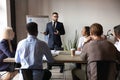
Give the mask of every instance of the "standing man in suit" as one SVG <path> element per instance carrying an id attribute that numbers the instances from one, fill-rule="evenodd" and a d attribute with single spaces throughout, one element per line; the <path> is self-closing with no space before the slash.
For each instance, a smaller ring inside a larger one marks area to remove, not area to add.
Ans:
<path id="1" fill-rule="evenodd" d="M 59 22 L 58 21 L 58 17 L 59 17 L 57 12 L 53 12 L 52 15 L 52 21 L 48 23 L 47 22 L 46 32 L 45 30 L 44 34 L 47 35 L 49 34 L 48 45 L 51 50 L 53 50 L 57 48 L 61 48 L 61 46 L 62 44 L 60 35 L 64 35 L 65 33 L 64 27 L 63 23 Z"/>
<path id="2" fill-rule="evenodd" d="M 52 21 L 48 23 L 47 22 L 46 31 L 44 33 L 45 35 L 49 35 L 48 41 L 48 45 L 51 50 L 58 50 L 63 49 L 61 47 L 62 43 L 60 35 L 64 35 L 65 33 L 64 27 L 63 23 L 62 23 L 58 21 L 58 17 L 59 17 L 57 12 L 53 12 L 52 15 Z M 60 65 L 61 69 L 60 72 L 63 72 L 64 67 L 64 63 L 61 67 Z M 48 69 L 51 69 L 52 65 L 48 64 Z"/>

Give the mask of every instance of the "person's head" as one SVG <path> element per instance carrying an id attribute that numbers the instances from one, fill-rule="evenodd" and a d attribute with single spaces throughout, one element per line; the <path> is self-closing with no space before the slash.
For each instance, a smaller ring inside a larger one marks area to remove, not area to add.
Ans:
<path id="1" fill-rule="evenodd" d="M 95 23 L 91 25 L 90 28 L 90 35 L 93 36 L 101 36 L 103 33 L 103 29 L 102 25 L 98 23 Z"/>
<path id="2" fill-rule="evenodd" d="M 118 25 L 114 27 L 114 34 L 116 38 L 120 39 L 120 25 Z"/>
<path id="3" fill-rule="evenodd" d="M 4 27 L 2 34 L 1 39 L 12 40 L 13 40 L 14 36 L 14 33 L 12 28 L 10 27 L 6 27 L 5 29 Z"/>
<path id="4" fill-rule="evenodd" d="M 31 22 L 26 25 L 27 31 L 30 35 L 37 36 L 38 34 L 38 27 L 37 23 L 33 22 Z"/>
<path id="5" fill-rule="evenodd" d="M 57 12 L 53 12 L 52 15 L 52 20 L 56 22 L 57 20 L 58 22 L 58 17 L 59 17 Z"/>
<path id="6" fill-rule="evenodd" d="M 88 26 L 84 26 L 81 33 L 82 33 L 82 36 L 89 36 L 90 34 L 90 27 Z"/>

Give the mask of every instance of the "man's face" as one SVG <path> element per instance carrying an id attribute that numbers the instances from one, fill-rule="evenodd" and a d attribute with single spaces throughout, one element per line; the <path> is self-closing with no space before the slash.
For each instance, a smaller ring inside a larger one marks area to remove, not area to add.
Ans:
<path id="1" fill-rule="evenodd" d="M 53 21 L 57 21 L 58 19 L 58 15 L 57 14 L 53 14 L 52 17 L 52 18 Z"/>

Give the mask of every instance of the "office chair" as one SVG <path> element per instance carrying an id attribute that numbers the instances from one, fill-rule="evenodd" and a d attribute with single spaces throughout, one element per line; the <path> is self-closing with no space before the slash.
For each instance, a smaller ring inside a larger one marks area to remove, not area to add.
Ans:
<path id="1" fill-rule="evenodd" d="M 87 74 L 88 78 L 86 79 L 91 80 L 116 80 L 117 76 L 117 63 L 114 61 L 92 61 L 88 63 L 87 68 Z"/>

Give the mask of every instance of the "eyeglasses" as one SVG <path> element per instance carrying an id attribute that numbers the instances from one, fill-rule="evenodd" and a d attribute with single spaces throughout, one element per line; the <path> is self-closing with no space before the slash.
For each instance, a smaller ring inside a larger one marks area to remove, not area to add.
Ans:
<path id="1" fill-rule="evenodd" d="M 57 18 L 59 17 L 57 16 L 52 16 Z"/>

